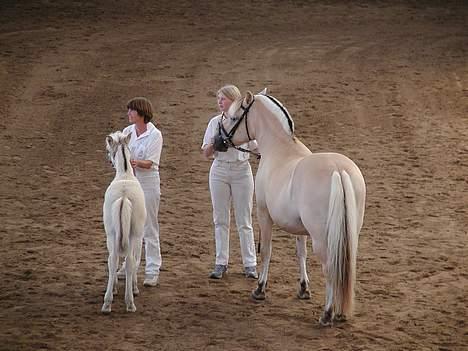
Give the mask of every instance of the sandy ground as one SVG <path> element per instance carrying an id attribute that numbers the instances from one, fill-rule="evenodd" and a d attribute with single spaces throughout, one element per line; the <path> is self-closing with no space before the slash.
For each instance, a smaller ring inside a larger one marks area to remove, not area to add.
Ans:
<path id="1" fill-rule="evenodd" d="M 468 350 L 467 200 L 468 170 L 468 3 L 461 1 L 213 1 L 26 1 L 3 0 L 0 7 L 0 170 L 2 175 L 0 203 L 0 350 Z M 367 212 L 359 243 L 356 314 L 351 321 L 332 328 L 320 328 L 317 322 L 324 300 L 324 284 L 320 266 L 309 245 L 309 269 L 313 299 L 302 302 L 295 297 L 298 275 L 293 236 L 276 228 L 267 301 L 255 304 L 249 297 L 255 283 L 242 277 L 238 238 L 233 228 L 230 273 L 224 281 L 210 281 L 207 277 L 214 260 L 214 244 L 208 183 L 209 163 L 200 157 L 199 148 L 207 122 L 216 112 L 215 91 L 229 81 L 255 93 L 267 85 L 271 93 L 286 105 L 295 120 L 297 136 L 315 152 L 330 151 L 345 153 L 361 167 L 368 186 Z M 117 296 L 110 317 L 100 313 L 106 278 L 106 251 L 102 217 L 103 194 L 114 174 L 104 154 L 104 135 L 126 126 L 126 100 L 143 94 L 153 101 L 165 142 L 161 163 L 162 197 L 160 216 L 164 268 L 158 288 L 144 288 L 136 299 L 137 313 L 126 314 L 122 295 Z"/>

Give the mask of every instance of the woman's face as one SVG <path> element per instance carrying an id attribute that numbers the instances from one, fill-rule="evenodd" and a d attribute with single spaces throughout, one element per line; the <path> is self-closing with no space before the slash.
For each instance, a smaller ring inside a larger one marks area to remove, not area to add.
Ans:
<path id="1" fill-rule="evenodd" d="M 143 117 L 139 115 L 137 111 L 129 108 L 127 114 L 129 122 L 129 123 L 133 124 L 144 120 L 144 118 Z"/>
<path id="2" fill-rule="evenodd" d="M 222 93 L 219 93 L 217 97 L 217 100 L 218 106 L 221 112 L 227 112 L 233 101 L 224 96 Z"/>

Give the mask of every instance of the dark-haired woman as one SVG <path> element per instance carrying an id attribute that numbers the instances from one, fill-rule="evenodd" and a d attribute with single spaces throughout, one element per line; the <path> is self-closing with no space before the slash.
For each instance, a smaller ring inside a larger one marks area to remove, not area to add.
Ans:
<path id="1" fill-rule="evenodd" d="M 123 134 L 131 134 L 131 138 L 129 144 L 131 155 L 131 163 L 134 169 L 134 172 L 142 187 L 144 193 L 147 216 L 144 231 L 145 255 L 146 260 L 144 286 L 156 286 L 158 282 L 160 269 L 162 262 L 160 250 L 158 215 L 160 199 L 160 188 L 159 165 L 163 141 L 162 135 L 160 131 L 151 121 L 153 118 L 153 108 L 151 103 L 147 98 L 141 97 L 137 97 L 130 100 L 127 104 L 127 113 L 128 119 L 131 124 L 123 130 Z M 118 273 L 119 278 L 125 275 L 125 263 Z M 136 263 L 139 268 L 140 261 L 139 258 Z"/>

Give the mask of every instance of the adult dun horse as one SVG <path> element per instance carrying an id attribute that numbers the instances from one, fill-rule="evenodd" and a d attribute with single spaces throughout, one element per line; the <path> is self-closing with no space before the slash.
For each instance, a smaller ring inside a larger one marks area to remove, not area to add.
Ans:
<path id="1" fill-rule="evenodd" d="M 126 310 L 131 313 L 136 311 L 133 294 L 137 295 L 139 293 L 137 285 L 137 263 L 141 254 L 141 246 L 146 215 L 146 211 L 143 191 L 139 182 L 134 175 L 130 161 L 130 153 L 128 146 L 131 135 L 125 135 L 120 132 L 115 132 L 106 137 L 106 146 L 108 155 L 116 170 L 116 175 L 106 191 L 103 209 L 103 217 L 104 225 L 107 236 L 107 246 L 109 254 L 108 261 L 108 268 L 109 278 L 102 308 L 102 313 L 110 313 L 113 299 L 113 294 L 117 292 L 117 270 L 120 257 L 126 257 L 126 287 L 125 294 Z"/>
<path id="2" fill-rule="evenodd" d="M 330 325 L 335 321 L 343 321 L 352 314 L 353 308 L 357 250 L 359 233 L 363 223 L 366 189 L 362 174 L 354 162 L 345 156 L 337 153 L 313 153 L 294 136 L 294 123 L 287 111 L 280 102 L 271 96 L 260 94 L 254 96 L 249 91 L 245 97 L 233 102 L 221 129 L 221 135 L 227 144 L 239 149 L 238 145 L 253 139 L 257 140 L 261 158 L 255 180 L 257 211 L 260 233 L 262 267 L 258 281 L 258 286 L 252 293 L 252 297 L 257 300 L 264 300 L 272 248 L 272 224 L 275 223 L 284 230 L 296 235 L 297 254 L 300 268 L 300 285 L 298 298 L 310 298 L 308 278 L 306 268 L 306 239 L 309 234 L 313 244 L 313 250 L 319 257 L 326 280 L 326 302 L 320 321 L 321 325 Z"/>

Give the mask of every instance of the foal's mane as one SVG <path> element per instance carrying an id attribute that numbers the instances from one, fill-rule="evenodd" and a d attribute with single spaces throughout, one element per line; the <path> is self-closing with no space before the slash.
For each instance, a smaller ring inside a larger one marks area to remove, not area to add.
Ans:
<path id="1" fill-rule="evenodd" d="M 112 158 L 113 157 L 120 157 L 118 151 L 119 147 L 121 147 L 122 153 L 121 155 L 123 159 L 124 170 L 127 171 L 127 161 L 128 163 L 127 157 L 129 157 L 126 143 L 125 139 L 129 136 L 119 131 L 115 131 L 117 132 L 112 133 L 108 136 L 112 141 L 107 140 L 106 147 Z"/>

